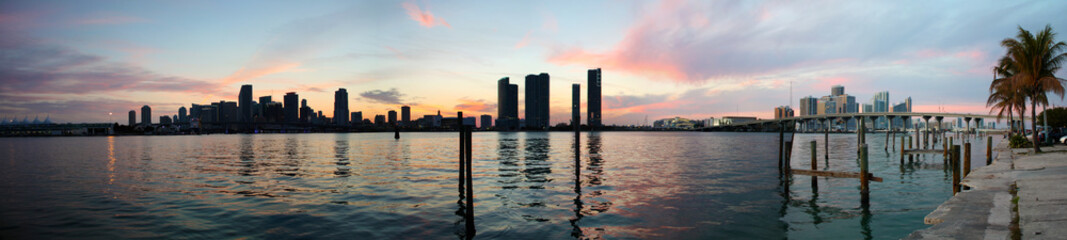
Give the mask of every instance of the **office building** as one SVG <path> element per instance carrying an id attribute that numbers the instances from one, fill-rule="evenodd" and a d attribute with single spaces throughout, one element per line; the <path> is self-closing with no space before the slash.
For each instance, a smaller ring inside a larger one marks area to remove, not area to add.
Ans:
<path id="1" fill-rule="evenodd" d="M 217 111 L 217 121 L 223 123 L 230 123 L 237 122 L 238 118 L 237 104 L 238 103 L 234 102 L 221 101 L 217 103 L 213 103 Z"/>
<path id="2" fill-rule="evenodd" d="M 339 125 L 347 125 L 349 120 L 348 95 L 346 88 L 339 88 L 335 93 L 334 114 L 333 116 L 334 124 Z"/>
<path id="3" fill-rule="evenodd" d="M 587 85 L 588 93 L 587 108 L 588 118 L 587 122 L 591 129 L 595 129 L 602 126 L 601 105 L 601 79 L 602 73 L 600 68 L 588 70 L 588 81 Z"/>
<path id="4" fill-rule="evenodd" d="M 571 126 L 576 128 L 581 125 L 580 112 L 580 84 L 574 83 L 572 86 L 572 104 L 571 108 L 572 112 Z"/>
<path id="5" fill-rule="evenodd" d="M 912 112 L 912 101 L 910 97 L 907 97 L 903 102 L 894 105 L 891 107 L 892 112 Z M 910 117 L 907 122 L 900 118 L 895 118 L 892 125 L 896 128 L 902 128 L 906 125 L 911 126 L 912 119 Z"/>
<path id="6" fill-rule="evenodd" d="M 397 113 L 395 110 L 391 110 L 387 112 L 388 116 L 388 124 L 391 126 L 396 126 L 397 122 Z"/>
<path id="7" fill-rule="evenodd" d="M 845 94 L 844 87 L 839 85 L 834 85 L 831 90 L 832 95 L 822 97 L 817 101 L 822 104 L 817 104 L 819 108 L 819 114 L 830 114 L 851 113 L 855 113 L 859 112 L 859 104 L 855 102 L 855 97 Z"/>
<path id="8" fill-rule="evenodd" d="M 299 100 L 299 96 L 294 92 L 289 92 L 283 97 L 284 105 L 283 104 L 284 111 L 284 121 L 288 123 L 296 123 L 299 119 L 299 108 L 298 104 Z"/>
<path id="9" fill-rule="evenodd" d="M 351 112 L 351 115 L 350 120 L 353 126 L 358 126 L 362 125 L 363 121 L 362 113 L 361 111 L 357 111 L 355 112 Z"/>
<path id="10" fill-rule="evenodd" d="M 498 80 L 498 109 L 496 129 L 507 131 L 513 131 L 518 129 L 519 123 L 517 105 L 518 95 L 517 97 L 518 87 L 514 84 L 510 84 L 508 76 Z"/>
<path id="11" fill-rule="evenodd" d="M 527 129 L 534 130 L 546 130 L 549 125 L 549 75 L 545 72 L 538 75 L 529 74 L 525 78 L 525 116 Z"/>
<path id="12" fill-rule="evenodd" d="M 178 111 L 178 118 L 175 120 L 179 123 L 188 123 L 187 109 L 183 106 L 181 106 Z"/>
<path id="13" fill-rule="evenodd" d="M 299 122 L 302 123 L 309 123 L 312 115 L 313 111 L 310 107 L 307 106 L 307 99 L 302 99 L 301 101 L 301 105 L 299 113 L 300 114 L 299 118 Z"/>
<path id="14" fill-rule="evenodd" d="M 151 125 L 152 124 L 151 117 L 151 109 L 148 105 L 144 105 L 141 109 L 141 124 L 147 125 Z"/>
<path id="15" fill-rule="evenodd" d="M 788 106 L 780 106 L 775 108 L 775 119 L 787 118 L 794 117 L 794 111 Z"/>
<path id="16" fill-rule="evenodd" d="M 800 116 L 818 115 L 818 99 L 811 96 L 806 96 L 808 97 L 801 98 L 799 104 Z"/>
<path id="17" fill-rule="evenodd" d="M 410 107 L 405 105 L 401 107 L 401 125 L 399 126 L 405 127 L 409 127 L 411 123 L 411 111 Z"/>
<path id="18" fill-rule="evenodd" d="M 384 115 L 379 115 L 376 115 L 374 119 L 374 124 L 380 127 L 382 126 L 386 126 L 386 119 Z"/>
<path id="19" fill-rule="evenodd" d="M 485 129 L 489 129 L 493 126 L 492 123 L 492 116 L 487 114 L 484 114 L 480 116 L 480 128 L 484 130 Z"/>
<path id="20" fill-rule="evenodd" d="M 136 111 L 134 110 L 130 110 L 129 113 L 129 126 L 133 126 L 136 125 Z"/>
<path id="21" fill-rule="evenodd" d="M 165 125 L 170 124 L 172 123 L 171 118 L 168 116 L 164 115 L 159 117 L 159 122 L 161 125 Z"/>
<path id="22" fill-rule="evenodd" d="M 252 109 L 252 85 L 247 84 L 241 86 L 238 100 L 239 114 L 237 120 L 244 123 L 252 122 L 253 118 Z"/>
<path id="23" fill-rule="evenodd" d="M 834 85 L 836 86 L 832 86 L 831 93 L 832 96 L 835 96 L 844 95 L 844 87 L 840 85 Z"/>

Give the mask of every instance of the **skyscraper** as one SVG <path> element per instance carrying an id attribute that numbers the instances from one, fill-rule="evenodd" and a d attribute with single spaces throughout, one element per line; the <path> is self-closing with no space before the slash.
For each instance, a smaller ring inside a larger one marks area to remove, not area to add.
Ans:
<path id="1" fill-rule="evenodd" d="M 405 105 L 406 106 L 402 106 L 401 111 L 401 125 L 402 127 L 406 127 L 410 126 L 411 122 L 411 116 L 410 107 Z"/>
<path id="2" fill-rule="evenodd" d="M 775 119 L 794 117 L 794 111 L 788 106 L 780 106 L 775 108 Z"/>
<path id="3" fill-rule="evenodd" d="M 527 129 L 543 130 L 547 129 L 549 120 L 549 75 L 545 72 L 538 75 L 531 74 L 526 76 L 525 81 L 526 85 L 525 96 L 525 116 Z"/>
<path id="4" fill-rule="evenodd" d="M 310 120 L 310 115 L 312 114 L 312 110 L 311 108 L 307 106 L 307 100 L 302 98 L 301 103 L 300 114 L 299 118 L 301 123 L 308 123 Z"/>
<path id="5" fill-rule="evenodd" d="M 352 125 L 358 126 L 363 124 L 363 120 L 362 113 L 361 111 L 357 111 L 355 112 L 351 112 L 350 123 L 351 121 Z"/>
<path id="6" fill-rule="evenodd" d="M 801 98 L 799 104 L 800 116 L 817 115 L 818 113 L 818 99 L 811 96 L 806 96 L 808 97 Z"/>
<path id="7" fill-rule="evenodd" d="M 136 111 L 134 110 L 130 110 L 129 113 L 129 126 L 133 126 L 136 125 Z"/>
<path id="8" fill-rule="evenodd" d="M 831 95 L 834 96 L 844 95 L 844 87 L 840 85 L 833 85 L 831 91 Z"/>
<path id="9" fill-rule="evenodd" d="M 344 88 L 339 88 L 335 93 L 334 114 L 333 116 L 334 124 L 339 125 L 344 125 L 348 124 L 349 117 L 348 98 L 347 90 Z"/>
<path id="10" fill-rule="evenodd" d="M 237 120 L 240 122 L 252 122 L 252 85 L 248 84 L 241 86 L 239 95 L 238 104 L 239 112 Z"/>
<path id="11" fill-rule="evenodd" d="M 150 125 L 152 124 L 151 117 L 151 109 L 148 105 L 144 105 L 141 109 L 141 123 L 146 125 Z"/>
<path id="12" fill-rule="evenodd" d="M 572 86 L 572 114 L 571 125 L 577 130 L 581 124 L 580 113 L 580 84 L 574 83 Z"/>
<path id="13" fill-rule="evenodd" d="M 480 116 L 480 128 L 484 129 L 488 129 L 492 127 L 493 126 L 492 121 L 492 116 L 487 114 L 484 114 Z"/>
<path id="14" fill-rule="evenodd" d="M 187 109 L 183 106 L 182 105 L 179 109 L 178 114 L 178 118 L 175 120 L 179 123 L 187 123 L 188 121 L 187 113 Z"/>
<path id="15" fill-rule="evenodd" d="M 388 111 L 388 122 L 390 126 L 396 126 L 397 122 L 397 113 L 395 110 L 392 110 Z"/>
<path id="16" fill-rule="evenodd" d="M 377 115 L 376 115 L 374 119 L 374 124 L 378 126 L 385 126 L 386 124 L 385 120 L 386 120 L 384 115 L 379 115 L 381 114 Z"/>
<path id="17" fill-rule="evenodd" d="M 518 126 L 517 93 L 518 89 L 516 84 L 510 84 L 508 76 L 498 80 L 498 110 L 497 129 L 508 131 L 516 130 Z"/>
<path id="18" fill-rule="evenodd" d="M 298 107 L 299 96 L 294 92 L 288 92 L 283 98 L 284 104 L 283 108 L 284 116 L 284 121 L 288 123 L 296 123 L 299 119 L 299 105 Z"/>
<path id="19" fill-rule="evenodd" d="M 591 129 L 595 129 L 598 127 L 602 126 L 601 103 L 601 69 L 599 68 L 588 70 L 588 82 L 587 86 L 588 92 L 587 108 L 588 118 L 587 122 Z"/>

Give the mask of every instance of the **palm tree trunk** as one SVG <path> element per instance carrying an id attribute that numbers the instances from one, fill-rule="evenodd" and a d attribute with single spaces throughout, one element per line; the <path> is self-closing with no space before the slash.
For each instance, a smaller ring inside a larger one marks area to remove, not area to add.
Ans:
<path id="1" fill-rule="evenodd" d="M 1013 136 L 1015 129 L 1013 121 L 1014 121 L 1013 115 L 1013 111 L 1014 111 L 1009 105 L 1008 109 L 1009 115 L 1009 123 L 1008 121 L 1010 132 L 1009 130 L 1008 137 L 1009 139 Z"/>
<path id="2" fill-rule="evenodd" d="M 1039 144 L 1038 139 L 1038 133 L 1036 130 L 1036 101 L 1032 101 L 1031 114 L 1032 117 L 1031 122 L 1032 124 L 1031 128 L 1033 132 L 1033 138 L 1032 136 L 1033 142 L 1034 152 L 1037 153 L 1041 152 L 1041 151 L 1038 145 Z"/>

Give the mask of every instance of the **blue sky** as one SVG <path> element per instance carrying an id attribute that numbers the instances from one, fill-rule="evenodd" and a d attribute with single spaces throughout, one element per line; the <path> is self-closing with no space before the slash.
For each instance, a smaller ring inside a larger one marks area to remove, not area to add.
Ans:
<path id="1" fill-rule="evenodd" d="M 0 118 L 47 116 L 62 122 L 107 122 L 109 111 L 123 117 L 127 111 L 149 104 L 157 114 L 175 114 L 179 106 L 223 100 L 235 101 L 240 84 L 254 84 L 254 96 L 274 95 L 277 100 L 286 92 L 295 91 L 315 109 L 332 114 L 332 91 L 345 87 L 350 93 L 351 109 L 369 117 L 410 104 L 416 116 L 441 111 L 447 115 L 459 111 L 495 115 L 496 80 L 508 76 L 522 88 L 525 74 L 550 73 L 552 122 L 564 122 L 568 116 L 570 83 L 585 83 L 586 68 L 603 68 L 606 124 L 643 124 L 645 120 L 678 116 L 698 118 L 738 115 L 770 117 L 775 106 L 790 104 L 790 82 L 794 106 L 800 97 L 828 95 L 831 84 L 841 84 L 862 103 L 879 91 L 889 91 L 891 103 L 912 96 L 916 111 L 989 112 L 984 106 L 993 62 L 1004 54 L 999 41 L 1015 35 L 1018 26 L 1035 31 L 1048 24 L 1061 33 L 1067 26 L 1067 1 L 876 2 L 862 1 L 577 1 L 511 2 L 457 1 L 316 1 L 299 3 L 288 1 L 5 1 L 0 4 Z M 1057 97 L 1054 106 L 1066 104 Z"/>

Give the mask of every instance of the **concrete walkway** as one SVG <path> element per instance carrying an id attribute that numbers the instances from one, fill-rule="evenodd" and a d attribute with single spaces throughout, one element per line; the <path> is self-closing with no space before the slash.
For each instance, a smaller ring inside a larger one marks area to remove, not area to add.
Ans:
<path id="1" fill-rule="evenodd" d="M 911 233 L 906 239 L 1012 239 L 1013 218 L 1017 217 L 1018 234 L 1024 239 L 1067 239 L 1067 145 L 1058 145 L 1041 149 L 1046 152 L 1039 154 L 1031 154 L 1029 149 L 1007 149 L 1007 141 L 1002 141 L 995 149 L 997 156 L 993 164 L 976 170 L 963 179 L 961 184 L 971 188 L 952 197 L 925 218 L 925 222 L 934 226 Z M 1014 197 L 1018 197 L 1018 211 L 1013 211 Z M 1017 191 L 1012 193 L 1013 185 Z"/>

